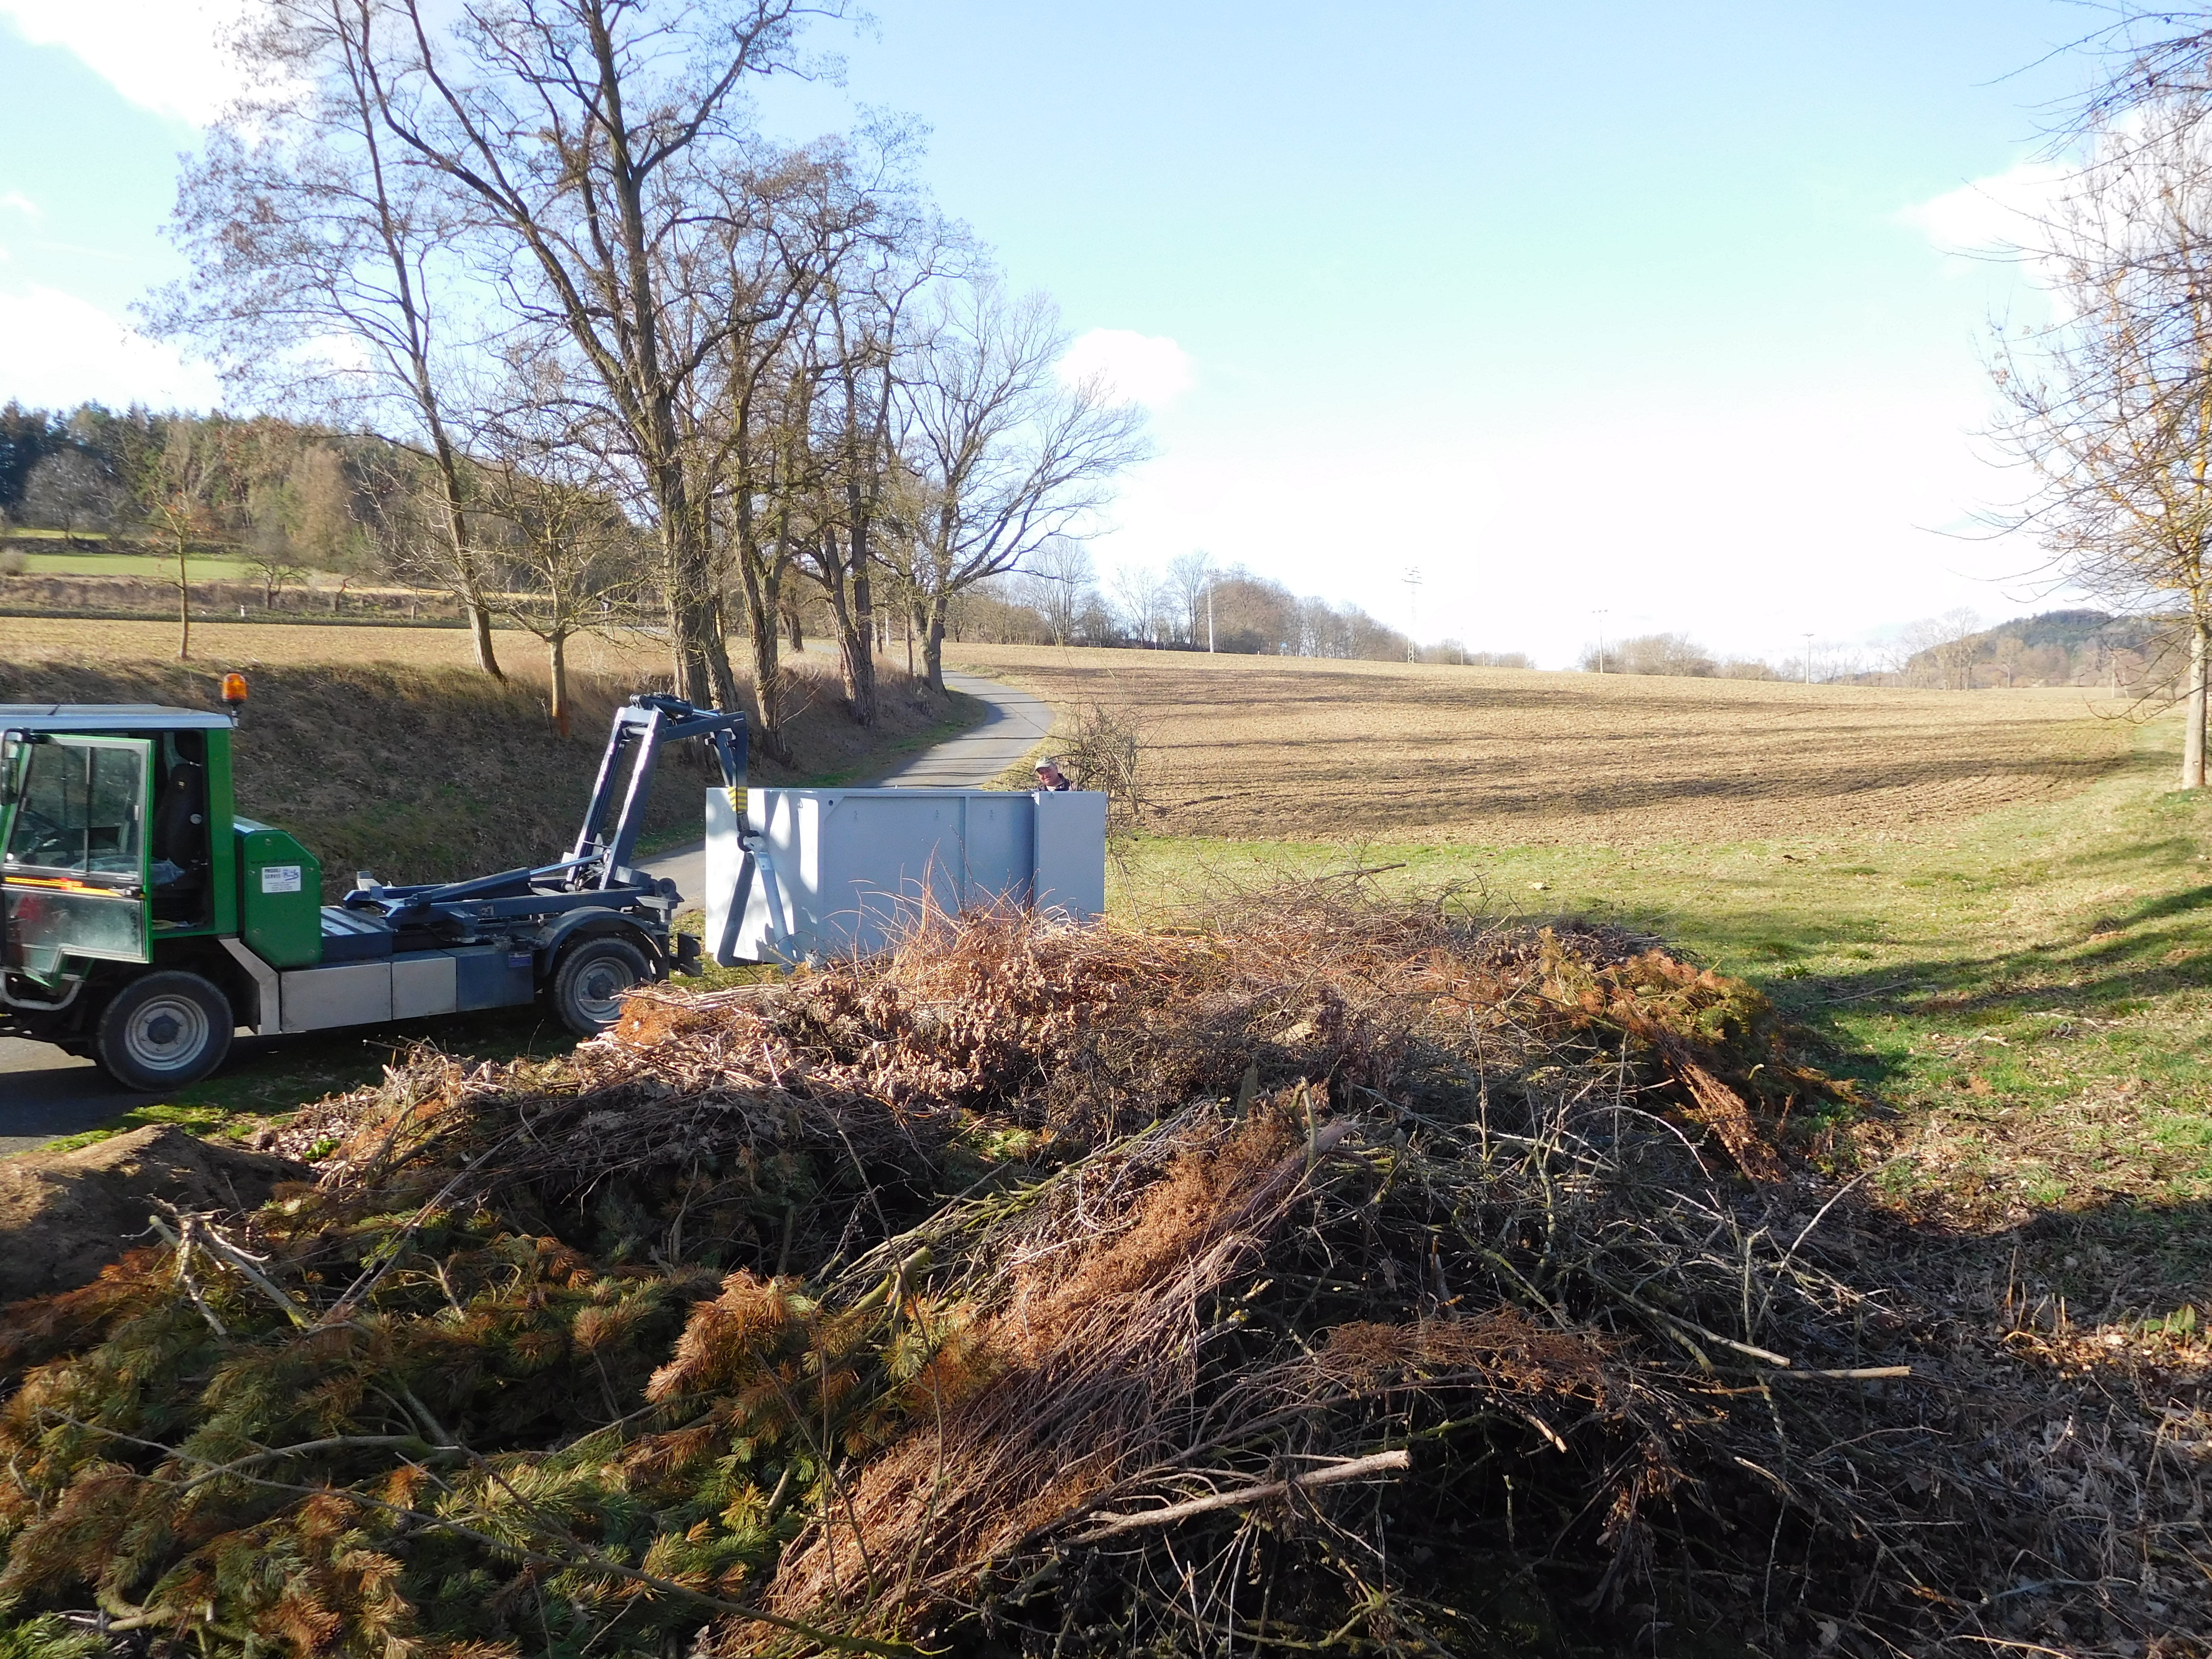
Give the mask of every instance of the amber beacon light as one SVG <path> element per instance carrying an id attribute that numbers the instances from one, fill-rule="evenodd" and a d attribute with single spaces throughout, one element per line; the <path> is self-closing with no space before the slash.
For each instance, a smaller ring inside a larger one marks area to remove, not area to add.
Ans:
<path id="1" fill-rule="evenodd" d="M 229 672 L 223 676 L 221 687 L 221 698 L 232 715 L 235 717 L 248 699 L 249 692 L 246 679 L 243 674 L 236 672 Z"/>

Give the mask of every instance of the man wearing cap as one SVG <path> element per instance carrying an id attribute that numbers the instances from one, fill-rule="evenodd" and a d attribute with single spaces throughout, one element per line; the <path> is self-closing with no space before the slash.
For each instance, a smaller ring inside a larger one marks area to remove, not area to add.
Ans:
<path id="1" fill-rule="evenodd" d="M 1055 792 L 1068 791 L 1073 788 L 1072 781 L 1060 770 L 1057 757 L 1048 757 L 1039 762 L 1035 769 L 1039 787 L 1045 790 Z"/>

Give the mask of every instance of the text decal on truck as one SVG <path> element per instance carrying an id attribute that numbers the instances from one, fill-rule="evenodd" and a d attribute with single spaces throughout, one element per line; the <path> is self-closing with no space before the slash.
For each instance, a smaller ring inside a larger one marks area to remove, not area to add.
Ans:
<path id="1" fill-rule="evenodd" d="M 302 866 L 296 865 L 264 866 L 260 872 L 260 891 L 265 895 L 299 893 L 302 887 Z"/>

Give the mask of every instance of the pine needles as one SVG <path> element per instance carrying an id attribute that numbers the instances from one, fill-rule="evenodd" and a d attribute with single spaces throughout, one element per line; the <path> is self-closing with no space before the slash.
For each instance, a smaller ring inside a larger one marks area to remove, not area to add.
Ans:
<path id="1" fill-rule="evenodd" d="M 9 1310 L 0 1354 L 18 1387 L 0 1415 L 2 1595 L 58 1641 L 95 1626 L 155 1651 L 453 1655 L 721 1653 L 1564 1652 L 1693 1638 L 1713 1651 L 1891 1653 L 2029 1638 L 2115 1654 L 2203 1632 L 2202 1459 L 2152 1374 L 2044 1333 L 2038 1350 L 1915 1285 L 1912 1240 L 1798 1166 L 1786 1128 L 1798 1103 L 1826 1091 L 1757 994 L 1620 933 L 1491 929 L 1436 907 L 1386 911 L 1310 887 L 1147 931 L 1054 929 L 1012 915 L 934 920 L 890 957 L 716 995 L 634 997 L 619 1030 L 559 1064 L 471 1068 L 428 1053 L 295 1127 L 343 1143 L 319 1180 L 244 1219 L 191 1215 L 86 1289 Z M 2046 1481 L 2092 1440 L 2073 1504 L 2053 1504 Z M 2128 1497 L 2099 1513 L 2081 1498 L 2094 1477 Z M 2081 1426 L 2028 1442 L 2011 1425 L 2057 1419 Z"/>

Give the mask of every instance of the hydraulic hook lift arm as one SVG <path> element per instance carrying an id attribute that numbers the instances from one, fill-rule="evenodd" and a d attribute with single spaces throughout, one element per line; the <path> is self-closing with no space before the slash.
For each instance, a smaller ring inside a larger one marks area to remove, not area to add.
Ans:
<path id="1" fill-rule="evenodd" d="M 458 883 L 408 888 L 368 886 L 347 896 L 348 905 L 374 904 L 393 916 L 464 907 L 474 919 L 540 914 L 553 909 L 658 895 L 673 899 L 673 886 L 654 881 L 631 867 L 659 752 L 668 744 L 697 738 L 711 744 L 732 805 L 743 823 L 747 799 L 748 749 L 744 714 L 702 708 L 671 695 L 638 695 L 617 710 L 581 828 L 568 858 L 555 865 L 498 873 Z M 767 848 L 759 837 L 746 834 L 746 850 L 760 866 L 776 935 L 785 934 L 775 899 L 777 885 Z"/>

